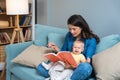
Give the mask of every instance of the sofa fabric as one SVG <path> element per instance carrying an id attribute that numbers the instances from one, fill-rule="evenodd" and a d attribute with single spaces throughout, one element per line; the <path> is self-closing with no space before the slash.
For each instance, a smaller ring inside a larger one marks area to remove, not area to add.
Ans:
<path id="1" fill-rule="evenodd" d="M 43 77 L 38 73 L 36 68 L 33 68 L 22 65 L 16 63 L 12 63 L 11 60 L 18 56 L 21 53 L 31 45 L 33 44 L 37 46 L 46 46 L 48 42 L 48 34 L 52 33 L 56 33 L 66 35 L 66 34 L 68 31 L 67 29 L 57 28 L 58 27 L 44 25 L 36 24 L 35 27 L 35 40 L 28 42 L 21 43 L 11 44 L 6 46 L 6 56 L 7 54 L 6 61 L 7 65 L 6 66 L 6 80 L 44 80 L 44 77 Z M 32 77 L 29 77 L 30 76 Z"/>
<path id="2" fill-rule="evenodd" d="M 97 46 L 96 50 L 96 54 L 111 47 L 120 41 L 120 35 L 116 34 L 111 34 L 113 35 L 109 35 L 104 37 L 100 39 L 100 41 Z"/>
<path id="3" fill-rule="evenodd" d="M 31 68 L 33 67 L 30 67 L 26 66 L 11 62 L 11 60 L 18 56 L 21 53 L 30 46 L 34 44 L 34 45 L 39 46 L 46 46 L 49 41 L 57 42 L 55 43 L 59 45 L 59 47 L 63 46 L 60 44 L 64 44 L 61 42 L 65 42 L 63 41 L 64 37 L 68 31 L 68 29 L 61 28 L 57 27 L 44 25 L 36 24 L 35 27 L 35 39 L 32 41 L 22 43 L 10 44 L 6 46 L 6 56 L 7 54 L 6 61 L 7 65 L 6 66 L 6 80 L 44 80 L 45 78 L 41 75 L 39 73 L 35 67 Z M 105 48 L 105 49 L 100 48 L 103 47 L 103 43 L 105 44 L 104 46 L 108 44 L 107 42 L 103 42 L 106 40 L 104 40 L 99 44 L 99 48 L 98 46 L 97 49 L 99 53 L 96 54 L 96 55 L 100 53 L 101 54 L 100 52 L 106 49 L 111 47 L 111 45 L 106 47 Z M 116 43 L 112 44 L 112 46 L 118 43 L 119 41 L 118 39 L 117 42 L 115 38 L 117 38 L 112 36 L 113 39 L 111 40 L 115 40 L 115 42 Z M 88 80 L 94 80 L 94 78 L 90 79 Z M 116 37 L 120 38 L 119 35 Z M 59 38 L 63 38 L 61 39 L 59 41 Z M 99 65 L 101 66 L 100 63 Z M 114 80 L 116 80 L 115 78 Z"/>
<path id="4" fill-rule="evenodd" d="M 58 33 L 50 33 L 48 36 L 48 42 L 53 42 L 60 48 L 62 48 L 64 42 L 65 36 L 65 35 Z"/>

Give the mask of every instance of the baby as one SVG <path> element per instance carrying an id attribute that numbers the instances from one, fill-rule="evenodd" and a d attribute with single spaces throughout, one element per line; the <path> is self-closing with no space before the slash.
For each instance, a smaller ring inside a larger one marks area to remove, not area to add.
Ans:
<path id="1" fill-rule="evenodd" d="M 50 79 L 52 80 L 51 77 L 52 79 L 54 75 L 55 77 L 55 73 L 53 76 L 53 72 L 56 71 L 61 71 L 61 74 L 58 76 L 56 76 L 58 77 L 53 79 L 58 80 L 59 79 L 60 80 L 64 80 L 66 76 L 72 74 L 73 70 L 75 67 L 72 67 L 72 66 L 61 61 L 59 61 L 57 62 L 53 63 L 55 62 L 51 62 L 47 64 L 43 62 L 42 61 L 42 65 L 45 69 L 49 70 Z M 84 49 L 84 43 L 80 40 L 76 40 L 73 45 L 73 48 L 71 53 L 73 57 L 78 65 L 82 62 L 85 62 L 86 60 L 83 54 L 82 53 Z"/>

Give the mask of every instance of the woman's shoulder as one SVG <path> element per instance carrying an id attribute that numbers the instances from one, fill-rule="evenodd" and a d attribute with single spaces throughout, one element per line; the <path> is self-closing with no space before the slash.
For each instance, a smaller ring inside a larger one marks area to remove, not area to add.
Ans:
<path id="1" fill-rule="evenodd" d="M 94 41 L 95 41 L 97 40 L 93 37 L 91 38 L 87 38 L 86 41 L 91 41 L 89 42 Z"/>
<path id="2" fill-rule="evenodd" d="M 91 38 L 89 38 L 84 41 L 88 44 L 96 44 L 97 42 L 95 38 L 93 37 Z"/>

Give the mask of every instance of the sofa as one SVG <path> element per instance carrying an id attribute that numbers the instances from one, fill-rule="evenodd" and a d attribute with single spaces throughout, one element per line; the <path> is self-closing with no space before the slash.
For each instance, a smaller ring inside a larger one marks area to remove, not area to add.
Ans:
<path id="1" fill-rule="evenodd" d="M 32 41 L 22 43 L 18 43 L 12 44 L 7 45 L 5 50 L 6 52 L 6 80 L 43 80 L 46 78 L 42 76 L 38 73 L 38 72 L 36 68 L 38 67 L 31 67 L 27 66 L 12 62 L 10 61 L 13 60 L 15 58 L 27 48 L 32 45 L 35 44 L 33 45 L 40 46 L 46 46 L 49 41 L 55 42 L 59 47 L 61 47 L 64 41 L 65 34 L 69 31 L 68 30 L 67 28 L 62 28 L 51 26 L 44 25 L 38 24 L 36 24 L 35 27 L 35 31 L 34 31 L 35 33 L 34 40 Z M 95 67 L 100 61 L 99 59 L 98 62 L 94 62 L 100 57 L 97 56 L 102 56 L 99 54 L 102 54 L 109 53 L 108 49 L 112 48 L 113 47 L 117 44 L 119 44 L 120 38 L 119 34 L 111 34 L 111 35 L 103 37 L 102 39 L 101 37 L 101 41 L 97 46 L 97 47 L 93 62 L 93 67 L 94 67 L 96 71 L 95 70 L 95 74 L 98 78 L 95 79 L 99 79 L 98 80 L 101 78 L 101 80 L 119 80 L 118 75 L 117 73 L 117 77 L 113 76 L 117 79 L 112 78 L 110 79 L 104 78 L 99 75 L 98 76 L 98 72 L 100 74 L 97 70 L 99 66 Z M 100 64 L 103 65 L 107 63 L 109 62 L 107 62 L 103 64 L 104 63 Z M 91 78 L 93 79 L 88 79 L 90 80 L 94 80 L 95 78 Z M 104 65 L 104 67 L 102 66 L 104 69 L 105 67 Z M 107 73 L 104 74 L 107 75 Z"/>

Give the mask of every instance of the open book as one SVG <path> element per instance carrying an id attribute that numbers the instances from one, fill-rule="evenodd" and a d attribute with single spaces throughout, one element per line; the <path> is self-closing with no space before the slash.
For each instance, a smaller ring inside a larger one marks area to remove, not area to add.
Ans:
<path id="1" fill-rule="evenodd" d="M 73 67 L 77 67 L 77 64 L 70 52 L 66 51 L 62 51 L 60 52 L 56 53 L 58 54 L 52 53 L 45 54 L 45 57 L 49 60 L 53 62 L 62 61 L 72 66 Z"/>

